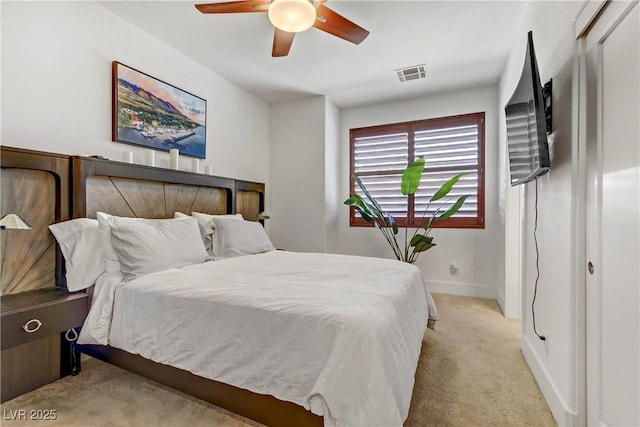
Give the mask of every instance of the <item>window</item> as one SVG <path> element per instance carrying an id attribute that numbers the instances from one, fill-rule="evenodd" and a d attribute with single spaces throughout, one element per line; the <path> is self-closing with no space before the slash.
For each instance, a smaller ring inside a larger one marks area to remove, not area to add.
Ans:
<path id="1" fill-rule="evenodd" d="M 350 129 L 351 165 L 350 191 L 364 196 L 357 187 L 352 177 L 355 172 L 382 207 L 394 216 L 399 225 L 424 226 L 435 208 L 430 206 L 425 213 L 429 200 L 442 183 L 459 173 L 467 173 L 454 187 L 443 207 L 445 211 L 462 195 L 470 195 L 459 212 L 455 216 L 437 223 L 434 227 L 461 228 L 484 228 L 484 112 L 354 129 Z M 401 195 L 400 184 L 403 170 L 418 156 L 425 157 L 425 167 L 418 193 L 408 197 Z M 369 226 L 351 206 L 350 226 Z"/>

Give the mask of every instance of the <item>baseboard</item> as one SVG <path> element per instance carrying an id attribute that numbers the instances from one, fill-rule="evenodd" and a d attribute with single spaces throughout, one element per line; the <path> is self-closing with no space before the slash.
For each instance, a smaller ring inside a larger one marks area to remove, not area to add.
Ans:
<path id="1" fill-rule="evenodd" d="M 573 427 L 578 425 L 578 417 L 576 413 L 569 410 L 563 399 L 558 392 L 553 380 L 549 375 L 547 371 L 535 352 L 528 337 L 523 336 L 521 346 L 521 350 L 528 365 L 558 425 L 562 427 Z"/>
<path id="2" fill-rule="evenodd" d="M 426 280 L 427 284 L 431 292 L 454 295 L 476 297 L 490 299 L 497 299 L 498 295 L 497 288 L 493 287 L 485 286 L 474 284 L 468 284 L 451 282 L 435 281 Z"/>

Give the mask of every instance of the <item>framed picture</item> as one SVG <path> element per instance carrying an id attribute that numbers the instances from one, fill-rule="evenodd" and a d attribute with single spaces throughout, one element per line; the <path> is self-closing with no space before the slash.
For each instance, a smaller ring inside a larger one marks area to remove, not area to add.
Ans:
<path id="1" fill-rule="evenodd" d="M 157 150 L 167 151 L 172 148 L 177 148 L 182 155 L 204 159 L 206 152 L 206 100 L 164 82 L 118 62 L 113 60 L 112 67 L 112 125 L 112 141 L 141 146 Z"/>

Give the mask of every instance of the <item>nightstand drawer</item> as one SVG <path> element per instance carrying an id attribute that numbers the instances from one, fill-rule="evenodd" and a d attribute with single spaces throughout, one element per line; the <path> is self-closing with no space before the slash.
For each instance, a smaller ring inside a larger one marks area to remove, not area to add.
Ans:
<path id="1" fill-rule="evenodd" d="M 32 304 L 26 307 L 19 303 L 22 299 L 26 299 L 30 295 L 10 295 L 2 297 L 3 309 L 1 316 L 1 350 L 33 341 L 65 331 L 71 328 L 82 326 L 88 311 L 87 295 L 82 293 L 78 294 L 58 293 L 54 299 L 50 298 L 51 291 L 36 291 L 23 293 L 41 297 L 32 299 Z"/>

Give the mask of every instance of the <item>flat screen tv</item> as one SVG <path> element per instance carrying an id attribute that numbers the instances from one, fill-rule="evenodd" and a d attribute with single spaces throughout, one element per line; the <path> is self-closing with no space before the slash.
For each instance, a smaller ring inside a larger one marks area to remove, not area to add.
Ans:
<path id="1" fill-rule="evenodd" d="M 550 169 L 550 161 L 547 132 L 551 130 L 547 122 L 550 117 L 550 98 L 551 82 L 544 86 L 547 93 L 548 99 L 543 98 L 543 92 L 534 49 L 532 31 L 528 35 L 528 43 L 524 66 L 517 86 L 505 109 L 506 114 L 507 142 L 510 170 L 510 183 L 514 186 L 531 181 L 547 173 Z M 549 109 L 545 115 L 545 104 Z"/>

